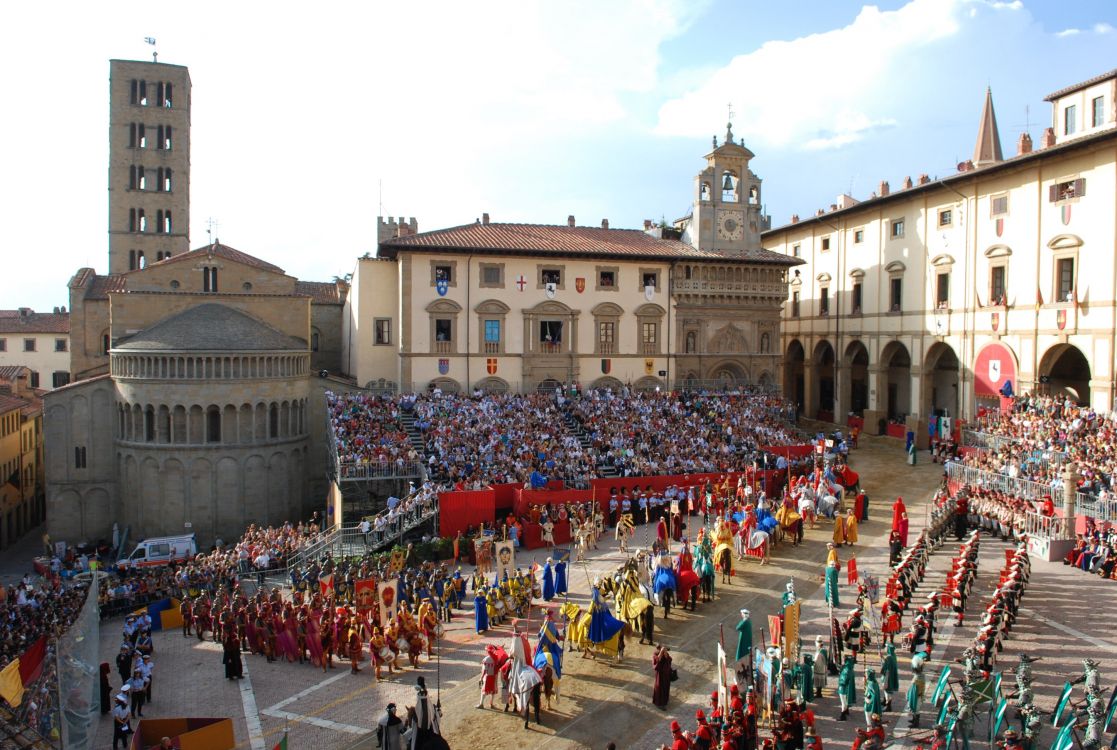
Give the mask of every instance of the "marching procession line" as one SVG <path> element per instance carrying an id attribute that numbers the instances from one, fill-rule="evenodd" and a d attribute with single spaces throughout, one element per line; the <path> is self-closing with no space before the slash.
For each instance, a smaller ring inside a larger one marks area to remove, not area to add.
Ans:
<path id="1" fill-rule="evenodd" d="M 242 659 L 243 678 L 239 684 L 244 714 L 252 750 L 266 750 L 266 747 L 259 714 L 249 672 L 247 661 Z"/>

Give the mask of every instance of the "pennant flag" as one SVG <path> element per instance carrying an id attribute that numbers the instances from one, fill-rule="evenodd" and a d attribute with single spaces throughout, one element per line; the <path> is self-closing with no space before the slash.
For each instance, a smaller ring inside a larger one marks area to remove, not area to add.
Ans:
<path id="1" fill-rule="evenodd" d="M 376 602 L 377 592 L 377 587 L 375 579 L 362 579 L 356 581 L 354 587 L 357 610 L 363 614 L 371 610 Z"/>
<path id="2" fill-rule="evenodd" d="M 943 668 L 932 697 L 932 704 L 937 705 L 947 689 L 947 683 L 951 670 L 949 666 Z"/>
<path id="3" fill-rule="evenodd" d="M 1063 714 L 1068 705 L 1073 685 L 1069 682 L 1065 682 L 1062 693 L 1052 717 L 1052 723 L 1054 727 L 1058 728 Z M 1070 724 L 1075 723 L 1071 720 Z"/>
<path id="4" fill-rule="evenodd" d="M 768 618 L 769 622 L 769 626 L 772 636 L 771 642 L 773 646 L 779 647 L 781 643 L 782 622 L 780 617 L 775 615 L 769 615 Z"/>
<path id="5" fill-rule="evenodd" d="M 47 641 L 46 636 L 41 636 L 19 657 L 20 665 L 19 673 L 23 684 L 28 685 L 38 679 L 41 674 L 46 652 Z"/>
<path id="6" fill-rule="evenodd" d="M 856 560 L 855 558 L 851 558 L 848 563 L 847 568 L 847 583 L 851 585 L 856 584 L 859 579 L 857 568 Z"/>
<path id="7" fill-rule="evenodd" d="M 1109 701 L 1106 713 L 1106 721 L 1103 727 L 1103 732 L 1108 732 L 1115 713 L 1117 710 L 1117 686 L 1115 686 L 1110 698 Z"/>
<path id="8" fill-rule="evenodd" d="M 321 595 L 324 597 L 332 596 L 334 592 L 334 586 L 333 573 L 325 576 L 320 577 L 319 582 Z"/>
<path id="9" fill-rule="evenodd" d="M 21 703 L 24 690 L 23 683 L 20 676 L 20 659 L 16 658 L 0 672 L 0 696 L 14 708 L 19 707 Z"/>
<path id="10" fill-rule="evenodd" d="M 287 737 L 286 731 L 281 740 L 274 746 L 273 750 L 287 750 L 288 746 Z"/>
<path id="11" fill-rule="evenodd" d="M 1051 746 L 1051 750 L 1070 750 L 1076 745 L 1072 732 L 1076 722 L 1071 721 L 1067 723 L 1057 736 L 1056 739 Z"/>
<path id="12" fill-rule="evenodd" d="M 991 742 L 998 736 L 1005 717 L 1008 706 L 1008 701 L 1002 698 L 998 707 L 994 712 L 995 720 L 991 727 L 988 741 Z"/>

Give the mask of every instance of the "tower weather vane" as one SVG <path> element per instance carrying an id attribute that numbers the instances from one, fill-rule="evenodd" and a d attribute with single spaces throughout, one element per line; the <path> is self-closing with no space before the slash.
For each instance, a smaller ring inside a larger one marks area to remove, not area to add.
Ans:
<path id="1" fill-rule="evenodd" d="M 144 37 L 144 42 L 154 47 L 156 44 L 156 38 L 152 37 Z M 157 62 L 157 58 L 158 54 L 157 50 L 153 50 L 153 62 Z"/>
<path id="2" fill-rule="evenodd" d="M 211 245 L 214 243 L 214 239 L 217 234 L 218 226 L 218 221 L 211 217 L 207 221 L 207 236 Z"/>

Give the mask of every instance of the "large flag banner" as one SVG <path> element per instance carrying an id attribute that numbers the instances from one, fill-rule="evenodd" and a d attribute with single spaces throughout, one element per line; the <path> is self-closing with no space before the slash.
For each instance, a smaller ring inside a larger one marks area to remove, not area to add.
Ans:
<path id="1" fill-rule="evenodd" d="M 389 567 L 391 574 L 395 575 L 402 571 L 405 566 L 407 555 L 405 551 L 396 549 L 391 553 Z"/>
<path id="2" fill-rule="evenodd" d="M 21 704 L 24 691 L 23 683 L 20 676 L 20 659 L 16 658 L 5 667 L 0 673 L 0 696 L 14 708 L 18 708 Z"/>
<path id="3" fill-rule="evenodd" d="M 334 577 L 332 573 L 328 575 L 322 576 L 319 579 L 320 592 L 323 598 L 329 598 L 333 596 L 334 592 Z"/>
<path id="4" fill-rule="evenodd" d="M 515 573 L 515 550 L 513 542 L 509 540 L 495 542 L 496 573 L 499 579 L 503 578 L 507 575 L 510 579 Z"/>
<path id="5" fill-rule="evenodd" d="M 377 600 L 377 585 L 375 579 L 362 579 L 355 582 L 354 586 L 355 592 L 354 596 L 357 610 L 363 614 L 367 614 L 374 606 Z"/>
<path id="6" fill-rule="evenodd" d="M 727 665 L 727 656 L 723 646 L 720 642 L 717 645 L 717 670 L 718 698 L 719 705 L 723 716 L 728 716 L 730 708 L 729 697 L 729 677 Z"/>
<path id="7" fill-rule="evenodd" d="M 782 631 L 782 624 L 780 616 L 769 615 L 769 628 L 772 636 L 771 643 L 772 646 L 779 647 Z"/>
<path id="8" fill-rule="evenodd" d="M 380 622 L 382 629 L 386 629 L 396 613 L 398 602 L 398 592 L 399 578 L 394 578 L 389 580 L 380 582 L 378 588 L 380 611 Z"/>
<path id="9" fill-rule="evenodd" d="M 796 664 L 799 658 L 800 636 L 801 602 L 797 601 L 784 608 L 784 620 L 785 664 Z"/>

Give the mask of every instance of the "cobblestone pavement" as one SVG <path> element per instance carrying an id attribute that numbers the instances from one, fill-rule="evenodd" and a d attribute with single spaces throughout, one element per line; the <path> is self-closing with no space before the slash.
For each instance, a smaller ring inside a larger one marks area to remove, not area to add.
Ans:
<path id="1" fill-rule="evenodd" d="M 368 737 L 386 703 L 413 704 L 415 675 L 421 673 L 444 708 L 443 732 L 454 749 L 496 744 L 538 748 L 602 747 L 611 740 L 627 748 L 655 748 L 669 739 L 668 726 L 673 718 L 692 728 L 696 708 L 705 708 L 713 685 L 717 640 L 722 627 L 732 649 L 739 608 L 749 608 L 758 627 L 777 611 L 785 582 L 792 577 L 804 606 L 803 640 L 827 631 L 819 583 L 830 527 L 809 531 L 801 548 L 784 543 L 774 550 L 772 564 L 740 563 L 732 584 L 717 586 L 717 601 L 699 605 L 696 613 L 673 611 L 665 622 L 657 610 L 657 639 L 671 648 L 682 679 L 674 684 L 667 712 L 651 706 L 651 648 L 630 638 L 623 663 L 566 656 L 560 700 L 525 732 L 521 718 L 476 707 L 479 660 L 484 644 L 503 641 L 509 634 L 507 627 L 476 635 L 468 609 L 450 625 L 439 658 L 377 683 L 370 667 L 352 676 L 345 661 L 328 674 L 307 665 L 268 662 L 246 654 L 247 678 L 238 684 L 224 680 L 219 646 L 173 632 L 156 634 L 155 700 L 145 716 L 231 716 L 240 748 L 271 749 L 288 728 L 290 748 L 374 748 Z M 1045 658 L 1036 667 L 1037 704 L 1052 705 L 1065 676 L 1080 673 L 1080 656 L 1109 649 L 1102 662 L 1103 679 L 1111 684 L 1117 676 L 1117 640 L 1093 613 L 1117 605 L 1117 586 L 1058 565 L 1036 563 L 1022 616 L 1000 660 L 1009 671 L 1020 647 Z M 926 463 L 910 468 L 897 441 L 865 437 L 852 462 L 872 500 L 869 520 L 860 527 L 860 544 L 842 552 L 843 561 L 856 554 L 860 571 L 886 578 L 886 538 L 895 494 L 904 494 L 915 534 L 922 526 L 926 502 L 941 478 L 941 467 Z M 975 631 L 977 615 L 996 580 L 1003 542 L 983 544 L 978 586 L 969 606 L 971 618 L 954 639 L 951 626 L 940 627 L 938 656 L 953 659 Z M 611 538 L 582 565 L 570 567 L 571 599 L 585 606 L 592 577 L 612 571 L 623 560 Z M 823 698 L 816 703 L 820 732 L 827 742 L 843 747 L 852 739 L 858 714 L 839 724 L 833 677 Z M 934 555 L 921 592 L 941 585 L 954 543 Z M 119 646 L 119 620 L 105 623 L 101 637 L 103 658 L 111 662 Z M 897 697 L 895 711 L 886 717 L 901 744 L 909 743 L 906 720 L 898 717 L 903 697 Z M 111 748 L 111 722 L 103 717 L 97 729 L 96 748 Z M 519 553 L 517 565 L 543 564 L 546 550 Z M 901 654 L 901 690 L 906 690 L 909 671 Z M 842 575 L 842 599 L 854 598 Z M 935 660 L 927 672 L 937 677 L 941 662 Z M 636 543 L 647 544 L 643 529 L 638 527 Z M 540 622 L 535 608 L 531 622 Z"/>

